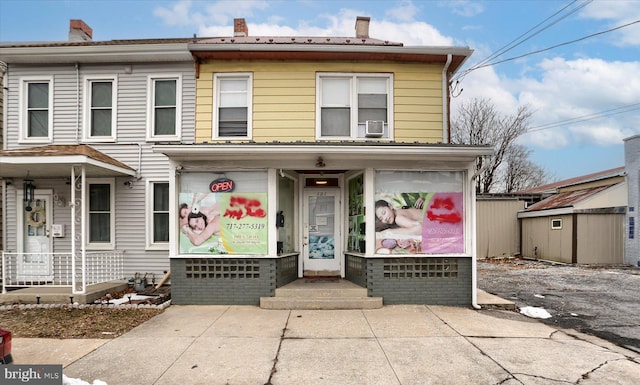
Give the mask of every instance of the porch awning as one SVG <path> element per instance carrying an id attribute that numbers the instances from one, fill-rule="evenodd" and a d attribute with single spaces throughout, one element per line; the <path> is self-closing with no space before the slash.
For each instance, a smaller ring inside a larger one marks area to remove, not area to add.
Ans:
<path id="1" fill-rule="evenodd" d="M 425 162 L 451 166 L 471 163 L 479 157 L 492 155 L 494 151 L 491 146 L 480 146 L 440 144 L 348 142 L 304 143 L 276 143 L 261 143 L 213 144 L 209 143 L 186 145 L 155 145 L 152 151 L 165 154 L 174 161 L 185 164 L 195 164 L 199 163 L 235 166 L 241 165 L 246 166 L 271 167 L 299 169 L 306 168 L 315 168 L 318 158 L 322 158 L 325 169 L 351 169 L 368 167 L 371 163 L 383 161 L 408 165 Z"/>
<path id="2" fill-rule="evenodd" d="M 88 176 L 95 177 L 136 176 L 136 170 L 87 145 L 53 145 L 5 150 L 0 150 L 0 177 L 4 178 L 23 177 L 28 176 L 33 178 L 69 176 L 71 166 L 84 166 Z"/>

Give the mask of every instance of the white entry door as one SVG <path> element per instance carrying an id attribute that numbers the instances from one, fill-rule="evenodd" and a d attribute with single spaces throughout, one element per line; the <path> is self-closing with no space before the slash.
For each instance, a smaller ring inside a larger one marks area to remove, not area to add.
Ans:
<path id="1" fill-rule="evenodd" d="M 340 226 L 340 189 L 306 189 L 304 193 L 303 218 L 303 270 L 305 276 L 337 276 L 341 274 L 342 244 Z"/>
<path id="2" fill-rule="evenodd" d="M 52 210 L 51 205 L 51 194 L 40 194 L 36 192 L 34 201 L 29 205 L 25 202 L 21 200 L 21 212 L 18 216 L 21 220 L 22 238 L 21 250 L 18 261 L 18 280 L 28 282 L 47 282 L 53 280 L 53 264 L 51 251 L 52 247 L 50 232 Z"/>

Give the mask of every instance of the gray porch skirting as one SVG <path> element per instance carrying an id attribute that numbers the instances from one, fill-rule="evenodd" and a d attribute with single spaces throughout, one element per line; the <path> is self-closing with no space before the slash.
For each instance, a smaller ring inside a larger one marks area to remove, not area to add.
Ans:
<path id="1" fill-rule="evenodd" d="M 472 302 L 472 284 L 471 257 L 410 257 L 366 258 L 362 256 L 350 254 L 346 256 L 345 279 L 367 288 L 368 297 L 382 297 L 384 304 L 423 304 L 461 306 L 469 306 Z M 260 297 L 271 297 L 275 295 L 275 289 L 296 280 L 298 271 L 298 254 L 274 258 L 261 257 L 257 258 L 220 258 L 205 256 L 198 258 L 179 258 L 171 259 L 171 286 L 172 303 L 179 305 L 199 304 L 204 305 L 260 305 Z"/>

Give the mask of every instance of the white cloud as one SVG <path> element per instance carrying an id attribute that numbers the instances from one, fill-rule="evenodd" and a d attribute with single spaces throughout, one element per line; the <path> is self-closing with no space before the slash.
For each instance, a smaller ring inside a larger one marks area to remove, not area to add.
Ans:
<path id="1" fill-rule="evenodd" d="M 472 17 L 484 12 L 484 7 L 482 3 L 477 1 L 463 0 L 449 0 L 445 1 L 441 1 L 439 5 L 447 7 L 451 9 L 453 13 L 466 17 Z"/>
<path id="2" fill-rule="evenodd" d="M 385 13 L 387 17 L 395 21 L 404 22 L 409 22 L 415 20 L 415 16 L 419 13 L 419 8 L 414 5 L 412 1 L 408 0 L 404 0 L 400 2 L 400 5 L 393 8 L 388 9 Z"/>
<path id="3" fill-rule="evenodd" d="M 595 1 L 587 5 L 580 13 L 580 17 L 587 19 L 604 20 L 609 20 L 609 28 L 613 28 L 627 24 L 636 21 L 640 19 L 640 2 L 636 0 L 618 0 L 614 2 L 608 1 Z M 613 37 L 607 40 L 612 44 L 622 46 L 636 46 L 640 45 L 640 22 L 608 34 Z"/>
<path id="4" fill-rule="evenodd" d="M 174 4 L 170 8 L 160 7 L 154 9 L 153 14 L 162 20 L 166 26 L 187 25 L 191 22 L 192 15 L 190 13 L 191 6 L 192 4 L 191 0 L 180 0 Z"/>

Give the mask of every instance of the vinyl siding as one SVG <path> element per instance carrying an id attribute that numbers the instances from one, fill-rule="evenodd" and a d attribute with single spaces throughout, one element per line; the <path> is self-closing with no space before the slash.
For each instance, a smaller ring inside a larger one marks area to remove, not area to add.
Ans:
<path id="1" fill-rule="evenodd" d="M 212 137 L 213 101 L 213 74 L 229 72 L 253 72 L 253 135 L 252 140 L 257 142 L 282 141 L 315 141 L 316 101 L 316 73 L 327 72 L 360 73 L 392 73 L 394 77 L 394 130 L 395 140 L 401 142 L 418 142 L 433 143 L 442 141 L 442 91 L 441 76 L 442 66 L 438 65 L 340 62 L 331 63 L 317 62 L 232 62 L 210 61 L 200 65 L 200 77 L 197 82 L 196 112 L 196 142 L 210 142 Z"/>
<path id="2" fill-rule="evenodd" d="M 87 143 L 93 147 L 139 171 L 141 178 L 130 188 L 123 183 L 132 178 L 120 177 L 114 179 L 115 197 L 115 248 L 124 251 L 126 276 L 130 277 L 137 273 L 154 273 L 158 279 L 169 269 L 168 245 L 166 250 L 146 250 L 146 214 L 148 199 L 146 195 L 146 184 L 148 179 L 169 181 L 169 162 L 165 155 L 152 152 L 153 142 L 146 142 L 147 118 L 147 80 L 149 74 L 182 74 L 182 143 L 193 143 L 195 138 L 195 75 L 193 62 L 180 63 L 134 64 L 130 74 L 125 73 L 125 65 L 80 65 L 78 77 L 74 66 L 11 66 L 9 78 L 9 95 L 7 120 L 7 148 L 32 147 L 40 144 L 18 144 L 19 134 L 19 82 L 21 77 L 42 74 L 52 74 L 54 81 L 54 139 L 52 144 L 82 144 L 84 76 L 117 75 L 117 143 Z M 53 223 L 65 224 L 66 237 L 54 239 L 54 252 L 65 252 L 71 249 L 71 209 L 68 204 L 64 207 L 54 207 Z M 37 188 L 50 188 L 69 203 L 72 188 L 66 180 L 71 174 L 70 168 L 68 174 L 35 181 Z M 16 217 L 15 186 L 11 187 L 7 196 L 7 214 L 12 218 Z M 8 248 L 15 250 L 17 246 L 15 221 L 9 221 L 7 228 Z"/>

